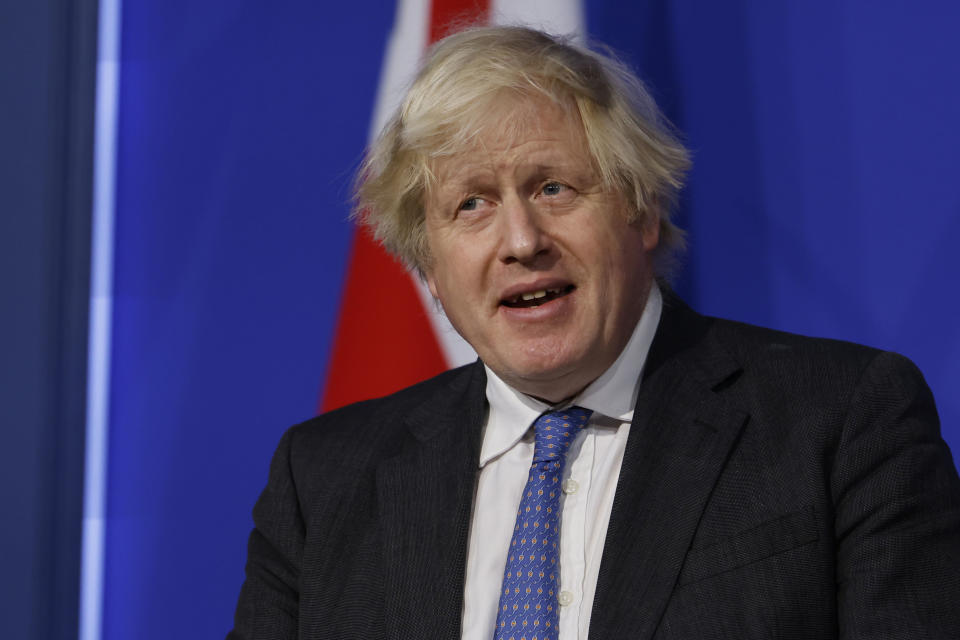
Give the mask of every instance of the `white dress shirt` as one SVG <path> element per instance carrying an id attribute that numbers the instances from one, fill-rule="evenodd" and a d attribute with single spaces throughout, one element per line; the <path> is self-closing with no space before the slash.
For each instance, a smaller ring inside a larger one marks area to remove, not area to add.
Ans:
<path id="1" fill-rule="evenodd" d="M 642 370 L 661 315 L 662 297 L 654 282 L 641 317 L 620 357 L 596 380 L 568 403 L 593 410 L 590 421 L 570 447 L 564 472 L 561 519 L 559 640 L 586 640 L 603 548 Z M 502 580 L 520 499 L 534 454 L 533 421 L 551 406 L 513 389 L 488 368 L 486 394 L 489 405 L 479 462 L 480 472 L 472 519 L 467 559 L 462 631 L 463 640 L 490 640 L 494 635 Z"/>

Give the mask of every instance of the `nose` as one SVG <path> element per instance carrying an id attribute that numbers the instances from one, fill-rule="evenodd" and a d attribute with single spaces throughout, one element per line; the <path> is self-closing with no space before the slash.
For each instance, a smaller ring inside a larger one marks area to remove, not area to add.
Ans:
<path id="1" fill-rule="evenodd" d="M 498 256 L 501 261 L 508 264 L 513 262 L 528 263 L 549 252 L 551 242 L 549 235 L 544 231 L 541 215 L 532 203 L 526 201 L 521 197 L 511 197 L 503 201 L 498 222 L 501 227 L 501 236 Z"/>

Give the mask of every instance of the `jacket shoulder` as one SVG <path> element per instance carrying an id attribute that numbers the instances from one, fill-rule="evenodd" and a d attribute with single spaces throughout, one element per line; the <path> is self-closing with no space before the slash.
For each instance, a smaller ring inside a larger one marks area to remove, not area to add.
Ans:
<path id="1" fill-rule="evenodd" d="M 712 333 L 735 358 L 745 366 L 757 367 L 768 374 L 779 372 L 790 378 L 796 378 L 805 372 L 811 373 L 831 371 L 838 376 L 858 379 L 871 364 L 888 362 L 891 367 L 916 371 L 916 367 L 904 356 L 853 342 L 827 338 L 811 337 L 728 320 L 712 319 Z M 804 368 L 798 372 L 797 366 Z"/>
<path id="2" fill-rule="evenodd" d="M 797 422 L 826 429 L 824 436 L 831 440 L 840 436 L 836 428 L 864 413 L 867 408 L 902 402 L 920 402 L 931 413 L 933 425 L 937 424 L 932 396 L 920 371 L 908 358 L 896 353 L 842 340 L 809 337 L 726 320 L 712 320 L 711 334 L 741 366 L 738 378 L 729 384 L 730 396 L 749 409 L 754 416 L 781 425 Z"/>
<path id="3" fill-rule="evenodd" d="M 293 463 L 309 461 L 315 465 L 320 460 L 350 467 L 365 467 L 397 450 L 410 435 L 407 429 L 407 419 L 416 412 L 457 401 L 461 398 L 484 392 L 485 376 L 482 364 L 475 362 L 448 371 L 386 396 L 357 402 L 319 415 L 289 428 L 283 438 L 288 444 Z"/>

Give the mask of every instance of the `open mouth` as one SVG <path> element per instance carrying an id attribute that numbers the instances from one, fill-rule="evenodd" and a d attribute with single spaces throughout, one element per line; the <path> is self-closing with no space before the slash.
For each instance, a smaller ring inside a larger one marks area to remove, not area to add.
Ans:
<path id="1" fill-rule="evenodd" d="M 539 306 L 558 298 L 565 296 L 575 289 L 574 285 L 567 285 L 566 287 L 554 289 L 546 289 L 524 293 L 505 300 L 501 301 L 502 305 L 513 308 L 526 308 Z"/>

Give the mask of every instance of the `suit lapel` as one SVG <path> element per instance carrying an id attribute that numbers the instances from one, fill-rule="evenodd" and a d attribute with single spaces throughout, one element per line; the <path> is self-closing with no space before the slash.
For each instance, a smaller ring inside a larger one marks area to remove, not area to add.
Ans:
<path id="1" fill-rule="evenodd" d="M 384 543 L 384 570 L 387 638 L 427 637 L 459 637 L 460 631 L 467 543 L 478 464 L 480 436 L 485 409 L 485 378 L 482 365 L 477 362 L 446 390 L 417 407 L 405 418 L 411 437 L 398 455 L 385 461 L 378 470 L 377 478 L 380 521 Z"/>
<path id="2" fill-rule="evenodd" d="M 664 313 L 646 365 L 604 547 L 590 627 L 590 637 L 651 638 L 666 607 L 705 505 L 747 416 L 725 402 L 718 388 L 739 371 L 739 367 L 708 334 L 710 320 L 697 315 L 667 292 Z M 485 411 L 485 375 L 479 362 L 453 380 L 448 389 L 410 411 L 405 420 L 411 436 L 398 455 L 383 462 L 377 472 L 378 503 L 384 544 L 384 574 L 387 637 L 459 637 L 468 539 L 478 465 L 480 437 Z"/>
<path id="3" fill-rule="evenodd" d="M 708 497 L 748 416 L 728 405 L 716 390 L 740 368 L 709 336 L 710 321 L 689 310 L 679 300 L 667 295 L 660 326 L 649 356 L 632 423 L 604 547 L 591 620 L 590 637 L 612 637 L 651 638 L 666 607 Z"/>

